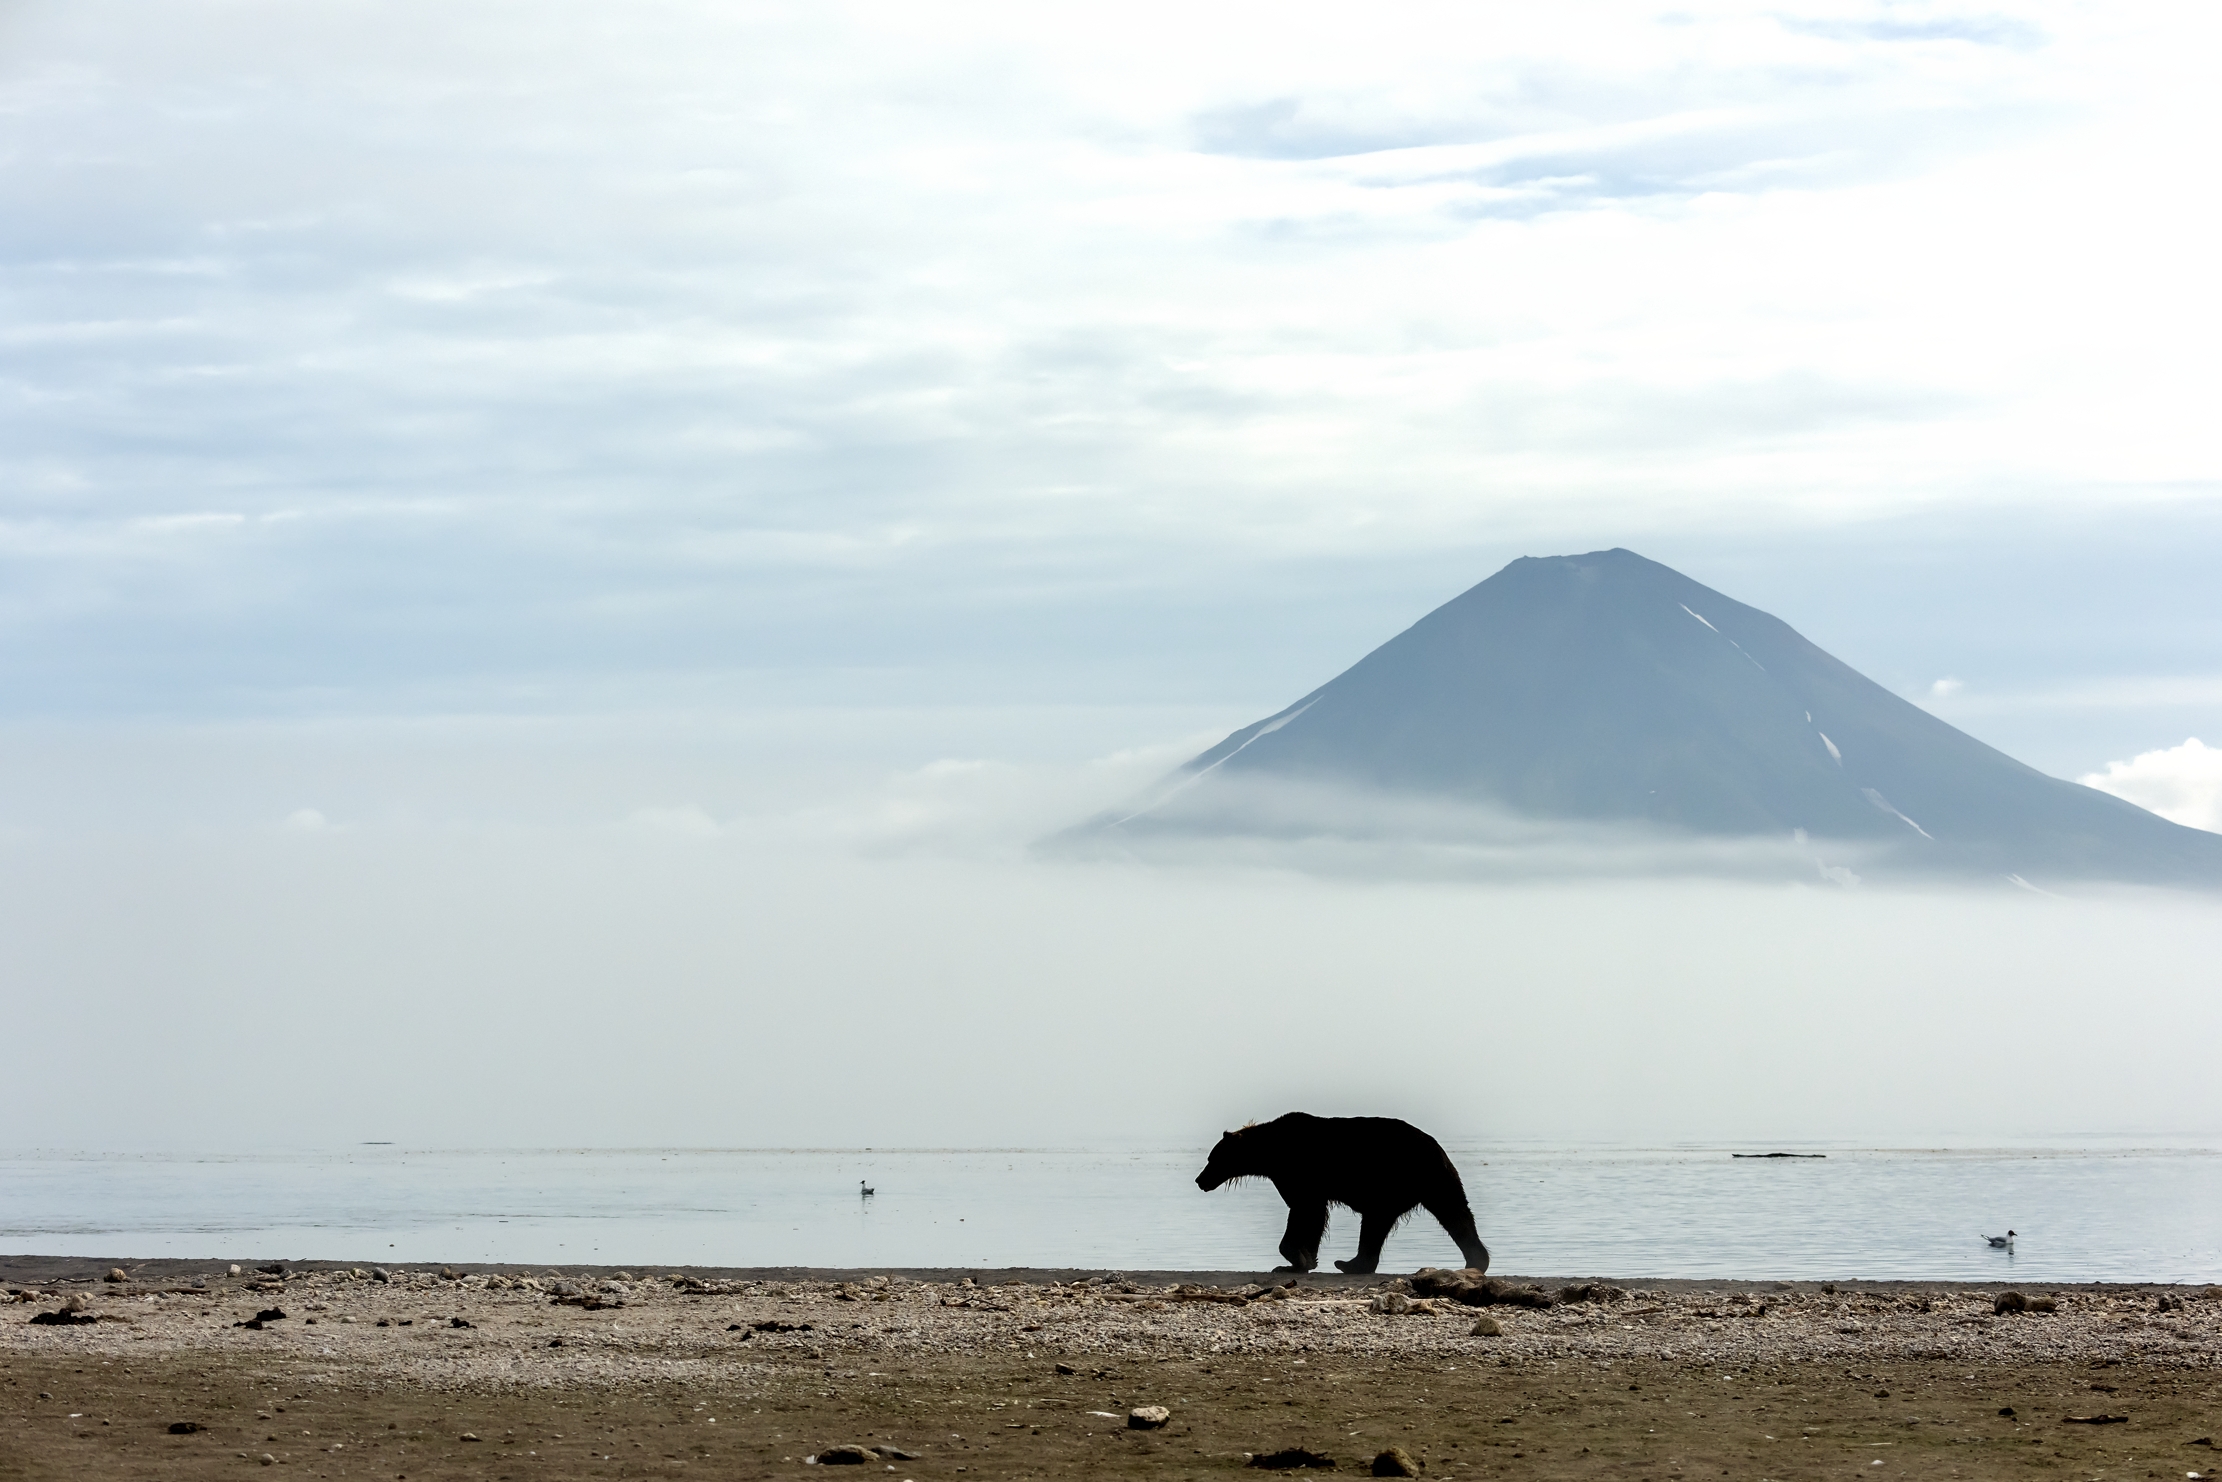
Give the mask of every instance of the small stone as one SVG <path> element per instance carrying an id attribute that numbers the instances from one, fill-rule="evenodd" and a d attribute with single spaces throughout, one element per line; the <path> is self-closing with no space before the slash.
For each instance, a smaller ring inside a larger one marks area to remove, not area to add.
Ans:
<path id="1" fill-rule="evenodd" d="M 1416 1477 L 1421 1475 L 1424 1464 L 1414 1458 L 1401 1447 L 1392 1446 L 1376 1455 L 1371 1466 L 1371 1475 L 1379 1477 Z"/>
<path id="2" fill-rule="evenodd" d="M 1379 1315 L 1406 1315 L 1412 1310 L 1412 1304 L 1409 1298 L 1400 1292 L 1392 1290 L 1375 1297 L 1370 1304 L 1370 1311 Z"/>
<path id="3" fill-rule="evenodd" d="M 1502 1337 L 1502 1327 L 1495 1318 L 1484 1316 L 1477 1320 L 1470 1332 L 1470 1336 L 1483 1337 Z"/>
<path id="4" fill-rule="evenodd" d="M 259 1458 L 259 1463 L 265 1466 L 275 1465 L 276 1459 L 272 1454 L 265 1452 Z"/>
<path id="5" fill-rule="evenodd" d="M 197 1433 L 204 1428 L 201 1423 L 190 1421 L 178 1421 L 170 1424 L 167 1428 L 168 1433 L 174 1435 L 185 1435 Z"/>
<path id="6" fill-rule="evenodd" d="M 1172 1416 L 1170 1410 L 1160 1404 L 1131 1408 L 1127 1418 L 1128 1428 L 1137 1430 L 1158 1429 L 1166 1425 Z"/>
<path id="7" fill-rule="evenodd" d="M 103 1279 L 106 1283 L 123 1283 L 129 1280 L 127 1273 L 120 1267 L 111 1269 Z"/>
<path id="8" fill-rule="evenodd" d="M 815 1456 L 815 1465 L 865 1465 L 880 1459 L 871 1449 L 858 1445 L 838 1445 L 823 1450 Z"/>
<path id="9" fill-rule="evenodd" d="M 389 1274 L 384 1268 L 373 1268 L 370 1275 L 372 1281 L 380 1283 L 388 1283 L 391 1279 Z"/>
<path id="10" fill-rule="evenodd" d="M 904 1461 L 918 1459 L 916 1454 L 892 1445 L 882 1444 L 869 1448 L 881 1458 L 891 1461 L 900 1460 Z"/>
<path id="11" fill-rule="evenodd" d="M 476 1325 L 459 1316 L 451 1317 L 450 1324 L 452 1329 L 470 1329 Z"/>
<path id="12" fill-rule="evenodd" d="M 458 1437 L 459 1441 L 466 1442 L 477 1442 L 481 1439 L 475 1433 L 469 1432 L 464 1432 Z"/>
<path id="13" fill-rule="evenodd" d="M 1053 1367 L 1056 1374 L 1064 1376 L 1075 1376 L 1079 1372 L 1075 1366 L 1064 1363 L 1059 1363 Z"/>

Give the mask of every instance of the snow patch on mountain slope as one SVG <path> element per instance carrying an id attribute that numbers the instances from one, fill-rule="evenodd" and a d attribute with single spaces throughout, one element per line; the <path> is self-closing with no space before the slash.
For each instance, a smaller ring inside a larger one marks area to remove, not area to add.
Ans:
<path id="1" fill-rule="evenodd" d="M 1934 838 L 1916 822 L 1896 808 L 1876 789 L 1870 787 L 1861 789 L 1862 795 L 1874 806 L 1886 814 L 1897 818 L 1925 838 Z"/>

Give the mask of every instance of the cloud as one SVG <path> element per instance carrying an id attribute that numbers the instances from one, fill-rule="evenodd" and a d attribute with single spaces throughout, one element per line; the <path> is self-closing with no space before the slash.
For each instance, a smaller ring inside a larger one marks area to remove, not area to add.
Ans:
<path id="1" fill-rule="evenodd" d="M 1002 633 L 1073 591 L 1210 590 L 1230 569 L 1628 540 L 1632 529 L 1738 533 L 2018 501 L 2083 506 L 2214 484 L 2189 347 L 2214 337 L 2191 178 L 2213 123 L 2211 89 L 2169 85 L 2197 40 L 2139 16 L 2065 16 L 2034 46 L 1997 20 L 1852 4 L 1803 29 L 1749 6 L 1701 5 L 1672 25 L 1638 4 L 1480 9 L 1409 4 L 1258 28 L 1237 8 L 1144 5 L 1119 19 L 987 4 L 927 21 L 896 6 L 667 7 L 654 24 L 614 27 L 589 7 L 328 6 L 313 26 L 274 0 L 187 0 L 147 17 L 102 4 L 18 7 L 4 65 L 18 147 L 1 176 L 0 619 L 9 703 L 29 711 L 424 704 L 427 687 L 546 696 L 778 652 L 897 613 L 840 645 L 849 664 L 922 634 L 911 614 L 965 608 Z"/>
<path id="2" fill-rule="evenodd" d="M 1955 679 L 1937 682 L 1954 687 L 1946 691 L 1932 685 L 1932 696 L 1958 700 L 1958 712 L 1972 715 L 2034 710 L 2135 709 L 2169 706 L 2210 706 L 2222 704 L 2222 674 L 2188 674 L 2180 675 L 2116 675 L 1968 695 Z"/>
<path id="3" fill-rule="evenodd" d="M 692 839 L 713 839 L 724 835 L 724 828 L 701 807 L 689 804 L 680 806 L 646 807 L 633 810 L 626 818 L 628 828 L 650 834 Z"/>
<path id="4" fill-rule="evenodd" d="M 1136 792 L 1217 738 L 1200 732 L 1172 742 L 1124 749 L 1075 764 L 944 757 L 920 767 L 899 770 L 795 808 L 758 814 L 752 825 L 757 839 L 809 846 L 835 841 L 867 858 L 932 858 L 1011 862 L 1025 859 L 1031 842 Z"/>
<path id="5" fill-rule="evenodd" d="M 1932 699 L 1944 700 L 1954 698 L 1965 689 L 1965 682 L 1952 676 L 1936 679 L 1929 687 L 1929 694 Z"/>
<path id="6" fill-rule="evenodd" d="M 2180 824 L 2222 833 L 2222 750 L 2209 748 L 2195 737 L 2178 746 L 2141 753 L 2128 761 L 2112 761 L 2102 770 L 2077 779 L 2084 784 L 2120 797 Z"/>
<path id="7" fill-rule="evenodd" d="M 1654 880 L 1708 880 L 1853 887 L 1891 851 L 1870 841 L 1815 839 L 1802 830 L 1777 838 L 1698 836 L 1640 825 L 1533 818 L 1480 802 L 1211 771 L 1163 778 L 1082 824 L 1061 828 L 1035 846 L 1043 860 L 1123 861 L 1188 870 L 1291 871 L 1333 879 L 1515 883 Z"/>
<path id="8" fill-rule="evenodd" d="M 1973 45 L 2028 49 L 2042 45 L 2047 37 L 2039 26 L 2010 15 L 1974 13 L 1955 16 L 1947 15 L 1910 20 L 1886 15 L 1870 19 L 1812 19 L 1785 16 L 1780 23 L 1794 33 L 1840 40 L 1891 43 L 1958 42 Z"/>

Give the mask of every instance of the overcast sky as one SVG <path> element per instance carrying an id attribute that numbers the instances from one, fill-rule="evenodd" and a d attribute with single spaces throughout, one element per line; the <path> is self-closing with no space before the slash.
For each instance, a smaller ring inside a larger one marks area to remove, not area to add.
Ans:
<path id="1" fill-rule="evenodd" d="M 332 945 L 422 995 L 494 950 L 503 927 L 410 929 L 411 892 L 470 849 L 556 941 L 641 849 L 692 848 L 735 881 L 799 850 L 871 873 L 782 916 L 781 932 L 840 934 L 848 900 L 932 916 L 953 962 L 978 925 L 919 890 L 1045 891 L 1080 915 L 1162 907 L 1018 865 L 1017 845 L 1308 690 L 1510 558 L 1627 545 L 1782 618 L 1889 687 L 2056 776 L 2093 777 L 2183 821 L 2222 828 L 2222 738 L 2222 446 L 2213 435 L 2222 298 L 2213 168 L 2222 13 L 2198 4 L 840 5 L 9 0 L 0 6 L 0 851 L 16 929 L 47 944 L 11 991 L 118 1016 L 236 990 L 271 1014 L 319 976 L 256 929 L 266 884 L 324 882 Z M 682 910 L 639 901 L 608 940 L 750 972 Z M 218 890 L 246 860 L 183 950 L 107 880 Z M 2078 963 L 2150 945 L 2152 904 L 2077 918 Z M 106 1125 L 48 1079 L 19 1093 L 64 1136 Z M 1007 948 L 1010 983 L 1071 966 Z M 1163 923 L 1192 945 L 1237 907 Z M 309 847 L 353 851 L 298 872 L 269 860 Z M 713 991 L 697 983 L 654 1001 L 683 1017 Z M 546 850 L 585 862 L 540 893 Z M 1932 914 L 1906 940 L 1965 939 Z M 1168 947 L 1158 983 L 1201 968 Z M 1966 963 L 1925 957 L 1940 989 Z"/>

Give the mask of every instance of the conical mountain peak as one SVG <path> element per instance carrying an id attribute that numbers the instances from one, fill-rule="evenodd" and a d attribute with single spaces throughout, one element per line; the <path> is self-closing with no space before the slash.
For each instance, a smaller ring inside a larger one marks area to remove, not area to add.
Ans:
<path id="1" fill-rule="evenodd" d="M 1097 823 L 1127 833 L 1205 827 L 1198 800 L 1236 780 L 1460 802 L 1530 820 L 1643 829 L 1697 838 L 1802 836 L 1854 843 L 1903 867 L 2024 878 L 2107 878 L 2222 883 L 2222 837 L 2170 823 L 2117 798 L 2030 769 L 1874 683 L 1774 618 L 1634 552 L 1619 548 L 1577 555 L 1522 558 L 1433 611 L 1318 689 L 1229 737 L 1178 770 L 1169 800 Z"/>

